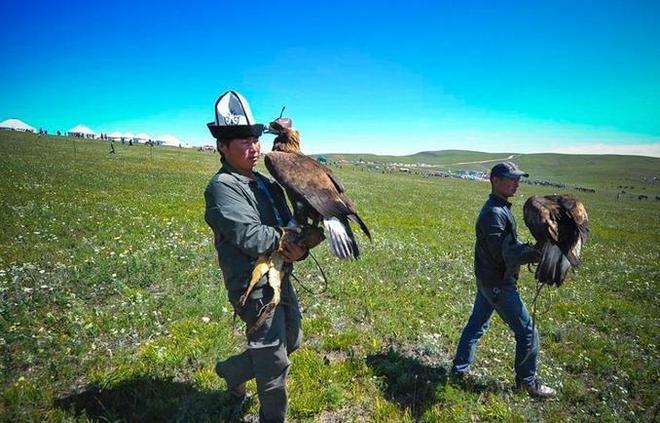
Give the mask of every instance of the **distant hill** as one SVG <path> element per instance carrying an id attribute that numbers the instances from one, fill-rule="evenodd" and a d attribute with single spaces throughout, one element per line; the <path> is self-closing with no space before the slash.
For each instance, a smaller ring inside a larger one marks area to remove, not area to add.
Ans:
<path id="1" fill-rule="evenodd" d="M 412 155 L 400 156 L 365 154 L 322 154 L 327 158 L 354 161 L 360 160 L 381 163 L 426 164 L 434 166 L 419 171 L 424 172 L 435 169 L 440 170 L 475 170 L 488 171 L 495 162 L 507 159 L 515 162 L 523 169 L 530 173 L 530 179 L 549 181 L 614 193 L 623 190 L 632 195 L 648 195 L 653 200 L 660 192 L 660 159 L 651 157 L 616 155 L 529 154 L 507 153 L 489 153 L 461 150 L 422 151 Z M 14 141 L 35 141 L 43 138 L 35 134 L 7 131 L 0 131 L 0 142 Z M 193 152 L 179 149 L 161 147 L 158 151 L 172 155 L 186 155 Z M 76 145 L 96 145 L 102 141 L 77 139 Z M 54 141 L 71 143 L 75 140 L 65 137 L 45 137 Z M 40 151 L 35 148 L 34 153 Z"/>
<path id="2" fill-rule="evenodd" d="M 400 156 L 385 155 L 363 154 L 323 154 L 325 157 L 352 161 L 361 159 L 365 161 L 374 161 L 383 163 L 388 162 L 395 162 L 407 164 L 424 163 L 434 165 L 447 165 L 455 163 L 488 160 L 495 160 L 501 158 L 508 157 L 515 153 L 487 153 L 474 151 L 460 150 L 443 150 L 439 151 L 424 151 L 412 155 Z"/>
<path id="3" fill-rule="evenodd" d="M 616 191 L 621 187 L 629 192 L 660 194 L 660 159 L 651 157 L 618 155 L 582 155 L 543 153 L 535 154 L 501 153 L 489 153 L 459 150 L 442 150 L 440 151 L 427 151 L 405 156 L 396 156 L 365 154 L 324 154 L 325 158 L 335 159 L 372 161 L 380 163 L 429 164 L 440 170 L 488 170 L 498 161 L 508 159 L 518 164 L 521 168 L 530 173 L 530 178 Z"/>

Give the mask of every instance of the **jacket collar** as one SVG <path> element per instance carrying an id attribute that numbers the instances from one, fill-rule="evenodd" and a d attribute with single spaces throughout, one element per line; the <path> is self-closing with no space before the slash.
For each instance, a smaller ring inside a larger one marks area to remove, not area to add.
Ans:
<path id="1" fill-rule="evenodd" d="M 502 206 L 506 207 L 510 209 L 512 205 L 510 202 L 505 200 L 500 197 L 495 195 L 496 194 L 491 193 L 489 196 L 490 201 L 494 204 L 498 206 Z"/>
<path id="2" fill-rule="evenodd" d="M 242 174 L 225 160 L 221 159 L 222 166 L 219 172 L 228 173 L 235 177 L 239 182 L 246 184 L 253 182 L 252 179 Z M 253 171 L 256 177 L 262 177 L 257 171 Z"/>

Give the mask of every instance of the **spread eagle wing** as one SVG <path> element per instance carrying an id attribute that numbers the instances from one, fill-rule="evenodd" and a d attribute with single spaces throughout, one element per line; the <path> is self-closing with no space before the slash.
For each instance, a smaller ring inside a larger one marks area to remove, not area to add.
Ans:
<path id="1" fill-rule="evenodd" d="M 295 197 L 302 198 L 323 218 L 325 227 L 330 231 L 331 250 L 336 256 L 342 258 L 355 258 L 359 256 L 359 252 L 347 219 L 357 223 L 365 234 L 371 239 L 369 230 L 359 216 L 353 204 L 346 194 L 344 187 L 331 170 L 302 153 L 273 151 L 266 154 L 265 159 L 265 165 L 272 176 L 290 193 Z M 296 203 L 296 198 L 290 198 L 292 203 Z"/>
<path id="2" fill-rule="evenodd" d="M 525 223 L 534 237 L 542 248 L 542 254 L 536 274 L 537 279 L 544 283 L 560 285 L 564 280 L 569 269 L 579 266 L 581 249 L 586 241 L 588 232 L 588 218 L 586 209 L 579 199 L 571 195 L 550 195 L 545 197 L 536 196 L 530 197 L 526 202 L 523 209 Z"/>

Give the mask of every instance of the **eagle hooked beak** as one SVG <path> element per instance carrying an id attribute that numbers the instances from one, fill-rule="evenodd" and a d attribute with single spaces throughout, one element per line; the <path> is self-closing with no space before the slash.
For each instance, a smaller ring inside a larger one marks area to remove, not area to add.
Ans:
<path id="1" fill-rule="evenodd" d="M 279 117 L 268 125 L 268 126 L 264 131 L 264 133 L 268 133 L 278 135 L 280 135 L 286 131 L 284 130 L 292 128 L 292 120 L 289 118 L 282 117 L 286 106 L 283 106 Z"/>
<path id="2" fill-rule="evenodd" d="M 264 131 L 264 132 L 273 134 L 277 135 L 281 135 L 286 132 L 286 130 L 292 128 L 292 122 L 290 118 L 279 118 L 274 121 L 270 123 L 268 127 Z"/>

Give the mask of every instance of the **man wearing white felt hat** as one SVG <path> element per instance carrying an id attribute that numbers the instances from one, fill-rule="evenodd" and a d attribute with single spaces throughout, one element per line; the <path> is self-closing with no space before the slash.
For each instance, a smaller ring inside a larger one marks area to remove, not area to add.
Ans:
<path id="1" fill-rule="evenodd" d="M 209 183 L 205 193 L 206 207 L 205 220 L 213 230 L 218 257 L 229 299 L 237 315 L 250 327 L 256 322 L 264 305 L 269 303 L 273 293 L 264 276 L 252 291 L 244 306 L 240 306 L 240 297 L 246 289 L 257 258 L 278 248 L 282 230 L 292 218 L 282 190 L 278 184 L 254 170 L 260 155 L 259 139 L 265 126 L 256 122 L 246 100 L 236 91 L 227 91 L 218 98 L 215 104 L 215 119 L 207 125 L 216 140 L 222 166 Z M 286 420 L 287 399 L 286 382 L 290 365 L 288 355 L 300 346 L 302 335 L 300 322 L 301 316 L 296 295 L 289 279 L 293 262 L 305 258 L 307 250 L 293 243 L 283 243 L 281 254 L 286 263 L 280 303 L 270 317 L 257 330 L 247 333 L 247 349 L 239 354 L 217 362 L 216 373 L 226 381 L 233 403 L 242 404 L 246 397 L 245 382 L 255 378 L 260 404 L 260 422 L 282 422 Z"/>

